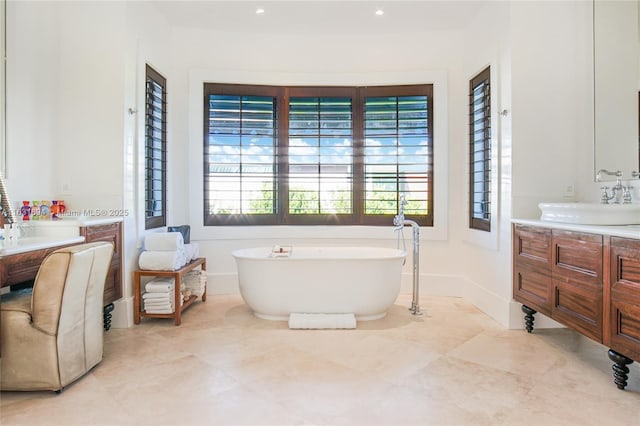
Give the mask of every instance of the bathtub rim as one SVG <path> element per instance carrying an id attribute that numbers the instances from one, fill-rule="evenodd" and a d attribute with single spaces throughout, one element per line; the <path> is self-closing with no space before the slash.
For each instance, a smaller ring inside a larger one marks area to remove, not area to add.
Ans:
<path id="1" fill-rule="evenodd" d="M 230 254 L 236 259 L 262 261 L 281 261 L 285 260 L 292 261 L 325 261 L 330 260 L 334 261 L 373 260 L 380 260 L 403 259 L 408 258 L 408 252 L 401 249 L 387 247 L 365 246 L 299 246 L 292 246 L 291 256 L 270 256 L 272 250 L 271 246 L 250 247 L 233 250 Z M 387 252 L 387 255 L 374 254 L 367 256 L 332 256 L 326 253 L 321 256 L 307 257 L 300 257 L 296 255 L 297 249 L 321 249 L 352 250 L 356 253 L 360 253 L 364 250 L 368 249 L 372 249 L 378 252 Z"/>

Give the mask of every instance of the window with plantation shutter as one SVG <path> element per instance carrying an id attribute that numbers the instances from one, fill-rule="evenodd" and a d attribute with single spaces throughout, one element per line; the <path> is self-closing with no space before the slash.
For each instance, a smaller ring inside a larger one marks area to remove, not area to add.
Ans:
<path id="1" fill-rule="evenodd" d="M 278 207 L 277 200 L 277 131 L 276 96 L 271 89 L 259 86 L 243 87 L 241 91 L 225 85 L 208 85 L 205 97 L 205 174 L 204 178 L 205 198 L 205 224 L 241 224 L 276 223 Z"/>
<path id="2" fill-rule="evenodd" d="M 389 225 L 398 211 L 400 197 L 404 195 L 408 201 L 404 214 L 421 225 L 431 226 L 433 222 L 433 110 L 432 85 L 368 87 L 284 87 L 204 83 L 204 225 L 267 225 L 271 224 L 312 225 Z"/>
<path id="3" fill-rule="evenodd" d="M 470 137 L 469 150 L 470 159 L 469 172 L 469 228 L 486 231 L 490 231 L 490 221 L 491 173 L 491 111 L 490 106 L 491 102 L 490 89 L 490 68 L 488 67 L 470 81 L 469 112 L 469 133 Z"/>
<path id="4" fill-rule="evenodd" d="M 166 123 L 166 79 L 147 64 L 146 69 L 146 95 L 145 118 L 145 228 L 149 229 L 166 226 L 166 146 L 167 142 Z"/>
<path id="5" fill-rule="evenodd" d="M 375 217 L 382 217 L 384 223 L 388 222 L 387 216 L 396 214 L 399 207 L 399 198 L 404 195 L 407 201 L 404 211 L 405 215 L 423 225 L 433 225 L 433 202 L 432 101 L 432 86 L 403 86 L 367 88 L 362 91 L 364 114 L 363 172 L 364 176 L 364 214 L 367 222 L 374 224 L 380 222 Z"/>
<path id="6" fill-rule="evenodd" d="M 288 169 L 287 182 L 288 194 L 288 216 L 287 223 L 309 223 L 316 215 L 351 215 L 353 211 L 353 110 L 352 89 L 289 89 L 288 106 L 288 153 L 287 157 Z"/>

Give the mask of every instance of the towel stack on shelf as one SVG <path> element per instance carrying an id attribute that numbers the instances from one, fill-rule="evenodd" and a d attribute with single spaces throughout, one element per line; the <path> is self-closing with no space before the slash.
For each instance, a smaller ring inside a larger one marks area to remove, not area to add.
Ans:
<path id="1" fill-rule="evenodd" d="M 144 270 L 175 270 L 179 269 L 192 259 L 187 257 L 183 237 L 180 232 L 168 232 L 166 233 L 153 233 L 146 236 L 145 241 L 145 251 L 140 254 L 139 261 L 139 267 Z"/>
<path id="2" fill-rule="evenodd" d="M 181 287 L 182 294 L 184 299 L 188 299 L 192 294 L 200 298 L 204 294 L 206 287 L 206 272 L 201 270 L 193 270 L 183 275 L 183 279 Z"/>
<path id="3" fill-rule="evenodd" d="M 173 278 L 157 278 L 145 284 L 145 291 L 142 295 L 144 305 L 143 308 L 147 314 L 170 314 L 175 312 L 175 284 Z"/>

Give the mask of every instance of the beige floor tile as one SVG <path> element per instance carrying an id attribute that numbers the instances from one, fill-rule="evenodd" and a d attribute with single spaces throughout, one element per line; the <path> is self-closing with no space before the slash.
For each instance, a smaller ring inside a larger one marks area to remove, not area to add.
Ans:
<path id="1" fill-rule="evenodd" d="M 146 319 L 130 329 L 114 329 L 105 334 L 104 359 L 94 370 L 58 395 L 48 392 L 3 392 L 0 396 L 0 424 L 5 425 L 385 425 L 640 425 L 640 367 L 633 363 L 627 391 L 620 391 L 614 386 L 606 348 L 568 329 L 537 329 L 532 335 L 520 330 L 506 330 L 461 298 L 423 297 L 421 301 L 422 317 L 409 314 L 410 297 L 402 294 L 384 319 L 359 323 L 355 330 L 288 330 L 286 321 L 266 321 L 254 317 L 239 295 L 209 296 L 206 303 L 199 302 L 184 312 L 182 326 L 175 326 L 172 320 Z"/>

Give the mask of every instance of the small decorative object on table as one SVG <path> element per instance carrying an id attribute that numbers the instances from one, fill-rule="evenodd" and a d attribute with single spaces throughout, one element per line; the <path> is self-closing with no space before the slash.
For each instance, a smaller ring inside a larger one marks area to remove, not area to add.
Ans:
<path id="1" fill-rule="evenodd" d="M 274 245 L 272 249 L 271 257 L 289 257 L 291 252 L 291 246 L 286 246 Z"/>

